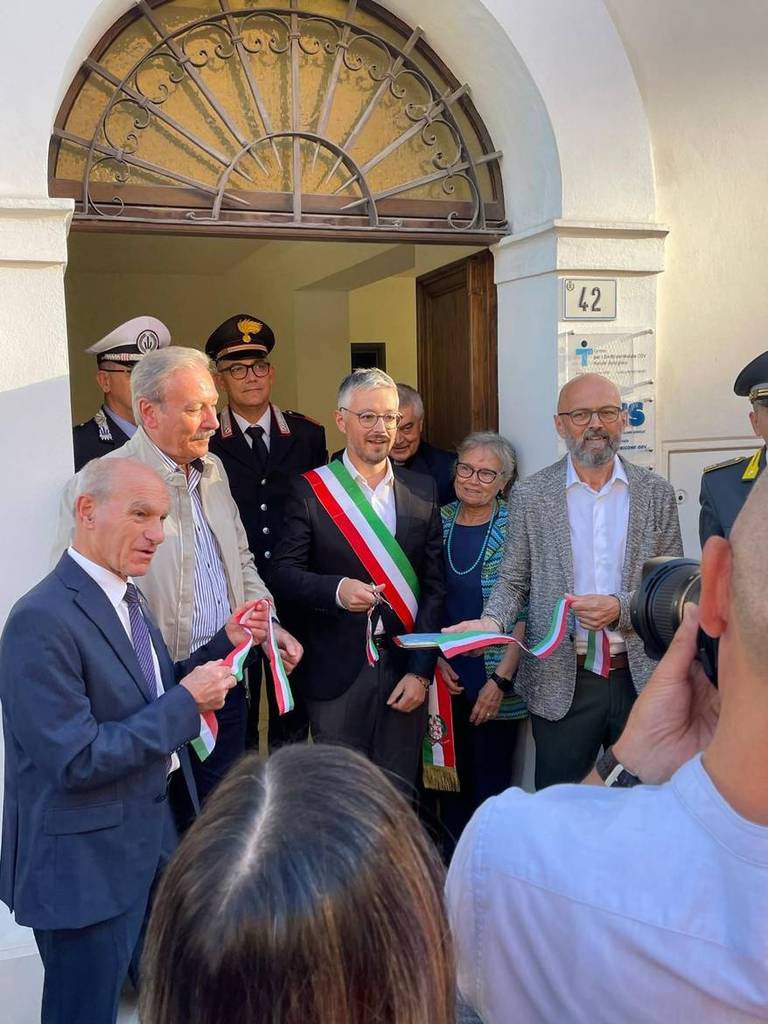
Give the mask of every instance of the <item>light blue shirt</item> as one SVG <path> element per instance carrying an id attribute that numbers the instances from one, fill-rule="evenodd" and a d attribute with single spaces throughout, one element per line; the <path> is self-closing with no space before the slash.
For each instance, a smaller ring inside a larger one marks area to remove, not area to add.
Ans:
<path id="1" fill-rule="evenodd" d="M 667 785 L 616 790 L 597 786 L 557 785 L 532 795 L 514 787 L 482 804 L 461 837 L 449 871 L 446 898 L 457 949 L 459 988 L 485 1024 L 736 1024 L 768 1020 L 768 829 L 743 819 L 722 799 L 698 756 L 682 766 Z"/>
<path id="2" fill-rule="evenodd" d="M 126 435 L 129 439 L 133 436 L 138 428 L 136 424 L 120 416 L 105 404 L 102 407 L 105 413 Z"/>

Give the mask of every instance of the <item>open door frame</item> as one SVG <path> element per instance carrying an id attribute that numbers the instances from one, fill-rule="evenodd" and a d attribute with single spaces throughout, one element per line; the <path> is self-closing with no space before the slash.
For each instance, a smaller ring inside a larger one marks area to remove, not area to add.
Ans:
<path id="1" fill-rule="evenodd" d="M 417 348 L 419 389 L 425 404 L 425 438 L 437 446 L 453 449 L 470 431 L 498 429 L 497 316 L 493 255 L 487 249 L 417 278 Z"/>

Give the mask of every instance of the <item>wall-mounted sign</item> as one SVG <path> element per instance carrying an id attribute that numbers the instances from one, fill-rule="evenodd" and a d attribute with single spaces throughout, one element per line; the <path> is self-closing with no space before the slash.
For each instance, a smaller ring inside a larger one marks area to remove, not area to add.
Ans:
<path id="1" fill-rule="evenodd" d="M 617 385 L 627 417 L 627 426 L 624 432 L 620 451 L 633 462 L 651 467 L 655 466 L 655 336 L 652 328 L 628 333 L 579 333 L 573 329 L 559 335 L 559 387 L 574 377 L 588 373 L 598 373 L 608 378 Z"/>
<path id="2" fill-rule="evenodd" d="M 596 278 L 565 278 L 562 283 L 563 295 L 563 320 L 614 320 L 617 314 L 617 280 Z"/>

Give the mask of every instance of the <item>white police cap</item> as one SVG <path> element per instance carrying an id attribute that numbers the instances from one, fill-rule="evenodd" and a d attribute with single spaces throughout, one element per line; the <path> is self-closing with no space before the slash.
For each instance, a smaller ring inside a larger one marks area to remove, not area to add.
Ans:
<path id="1" fill-rule="evenodd" d="M 171 338 L 168 328 L 159 319 L 149 316 L 138 316 L 120 325 L 85 350 L 86 354 L 95 355 L 99 362 L 105 361 L 129 363 L 136 363 L 149 352 L 170 346 Z"/>

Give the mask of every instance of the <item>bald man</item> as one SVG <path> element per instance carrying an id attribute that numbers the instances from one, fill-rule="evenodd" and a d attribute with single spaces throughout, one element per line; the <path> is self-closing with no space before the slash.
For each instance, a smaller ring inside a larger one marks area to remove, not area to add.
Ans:
<path id="1" fill-rule="evenodd" d="M 553 425 L 568 448 L 567 456 L 516 485 L 511 492 L 506 552 L 499 579 L 485 607 L 482 619 L 457 624 L 453 629 L 511 630 L 525 605 L 529 605 L 526 642 L 532 644 L 546 636 L 555 602 L 566 594 L 575 595 L 564 642 L 547 660 L 523 657 L 514 688 L 528 701 L 536 747 L 536 789 L 557 783 L 579 781 L 591 767 L 601 746 L 607 747 L 619 737 L 636 696 L 654 668 L 630 622 L 629 606 L 647 558 L 683 555 L 676 503 L 672 486 L 652 471 L 632 465 L 617 453 L 627 421 L 617 388 L 606 377 L 587 373 L 568 382 L 561 390 Z"/>

